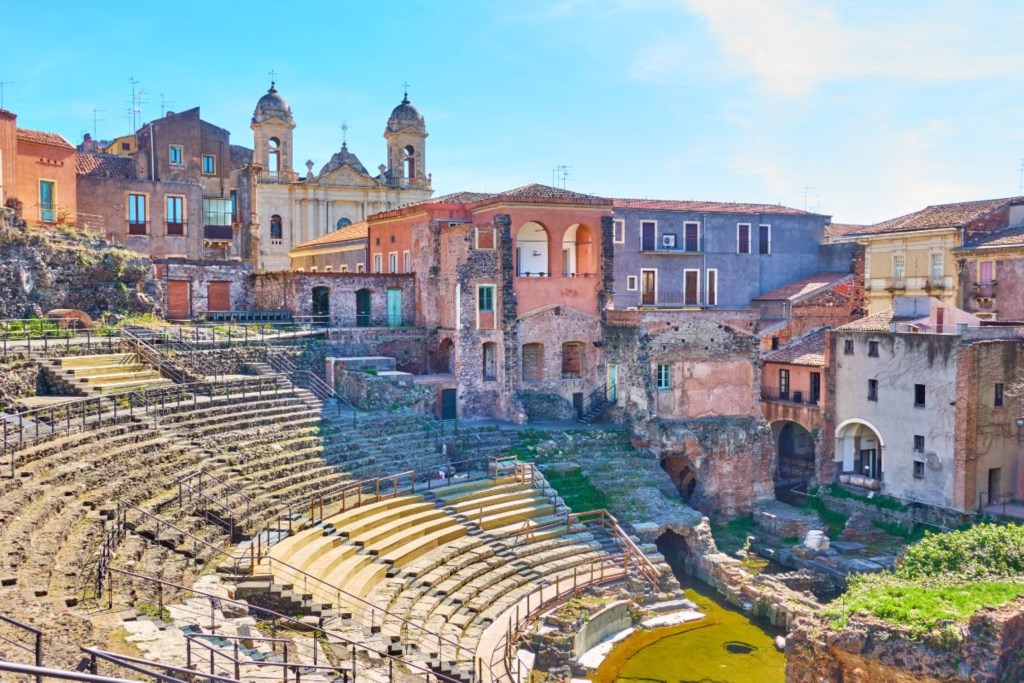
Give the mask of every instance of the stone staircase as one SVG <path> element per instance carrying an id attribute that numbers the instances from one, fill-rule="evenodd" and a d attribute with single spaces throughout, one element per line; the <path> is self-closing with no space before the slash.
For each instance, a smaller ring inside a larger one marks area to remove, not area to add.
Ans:
<path id="1" fill-rule="evenodd" d="M 92 396 L 151 388 L 171 384 L 171 381 L 165 378 L 156 370 L 133 353 L 108 354 L 41 359 L 40 363 L 54 389 L 65 394 L 84 396 Z"/>

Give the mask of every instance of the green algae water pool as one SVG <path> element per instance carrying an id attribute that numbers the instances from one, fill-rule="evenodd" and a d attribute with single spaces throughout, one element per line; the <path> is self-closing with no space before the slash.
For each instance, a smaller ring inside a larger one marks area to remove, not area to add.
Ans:
<path id="1" fill-rule="evenodd" d="M 706 617 L 702 620 L 678 626 L 660 628 L 634 633 L 614 648 L 591 679 L 598 683 L 784 683 L 785 656 L 775 648 L 774 636 L 742 613 L 726 605 L 707 587 L 691 584 L 686 590 L 687 596 Z"/>

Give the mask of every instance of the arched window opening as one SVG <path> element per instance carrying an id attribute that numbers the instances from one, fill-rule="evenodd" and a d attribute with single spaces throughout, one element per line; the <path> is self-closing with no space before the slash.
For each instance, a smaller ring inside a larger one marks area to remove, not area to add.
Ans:
<path id="1" fill-rule="evenodd" d="M 276 214 L 271 216 L 270 223 L 270 235 L 272 240 L 283 240 L 283 225 L 281 216 Z"/>
<path id="2" fill-rule="evenodd" d="M 543 344 L 539 343 L 531 343 L 522 345 L 522 372 L 524 381 L 537 381 L 542 380 L 544 375 L 543 368 L 544 363 Z"/>
<path id="3" fill-rule="evenodd" d="M 563 236 L 562 249 L 562 275 L 569 277 L 573 276 L 595 274 L 594 262 L 592 254 L 593 240 L 591 231 L 585 226 L 574 224 L 567 229 Z"/>
<path id="4" fill-rule="evenodd" d="M 330 291 L 329 287 L 323 286 L 312 287 L 312 313 L 315 318 L 315 323 L 320 324 L 326 324 L 329 322 L 330 310 Z"/>
<path id="5" fill-rule="evenodd" d="M 406 177 L 411 180 L 416 178 L 415 150 L 412 145 L 407 145 L 404 149 L 405 157 L 404 161 L 406 169 Z"/>
<path id="6" fill-rule="evenodd" d="M 578 379 L 582 377 L 583 359 L 582 361 L 583 345 L 581 342 L 567 342 L 562 345 L 562 379 Z"/>
<path id="7" fill-rule="evenodd" d="M 350 226 L 352 222 L 347 218 L 340 218 L 336 224 L 336 229 L 341 229 Z"/>
<path id="8" fill-rule="evenodd" d="M 848 484 L 874 489 L 878 489 L 883 478 L 883 455 L 884 445 L 880 436 L 871 426 L 861 422 L 852 422 L 840 426 L 836 431 L 838 453 L 842 455 L 842 474 L 849 476 Z"/>
<path id="9" fill-rule="evenodd" d="M 497 345 L 493 342 L 488 342 L 483 345 L 483 381 L 495 381 L 497 378 Z"/>
<path id="10" fill-rule="evenodd" d="M 517 275 L 523 277 L 541 277 L 550 275 L 549 264 L 549 240 L 547 230 L 540 224 L 533 222 L 528 222 L 519 229 L 516 238 L 516 257 Z"/>
<path id="11" fill-rule="evenodd" d="M 272 177 L 277 177 L 280 172 L 280 142 L 278 138 L 273 137 L 268 140 L 268 164 L 267 162 L 268 174 Z"/>

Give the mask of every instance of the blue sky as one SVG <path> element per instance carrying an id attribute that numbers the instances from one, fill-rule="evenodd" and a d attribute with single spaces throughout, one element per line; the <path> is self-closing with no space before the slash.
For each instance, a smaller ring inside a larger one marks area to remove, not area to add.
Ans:
<path id="1" fill-rule="evenodd" d="M 145 92 L 143 120 L 159 116 L 162 95 L 175 111 L 200 105 L 204 119 L 231 130 L 233 143 L 252 146 L 248 120 L 273 68 L 295 115 L 296 171 L 310 158 L 320 167 L 340 145 L 342 120 L 349 122 L 348 145 L 371 171 L 384 160 L 383 126 L 408 80 L 411 99 L 426 117 L 429 133 L 427 163 L 437 193 L 465 190 L 495 191 L 533 182 L 550 183 L 554 166 L 570 165 L 569 189 L 611 196 L 772 202 L 819 209 L 839 222 L 874 222 L 940 202 L 1016 195 L 1024 146 L 1024 51 L 1019 40 L 1024 3 L 969 1 L 833 2 L 802 0 L 521 0 L 510 1 L 402 0 L 387 2 L 114 3 L 54 0 L 43 8 L 21 0 L 12 0 L 0 29 L 0 81 L 6 81 L 5 106 L 18 114 L 20 126 L 61 132 L 75 143 L 92 127 L 93 109 L 101 109 L 98 133 L 103 139 L 127 132 L 131 76 Z"/>

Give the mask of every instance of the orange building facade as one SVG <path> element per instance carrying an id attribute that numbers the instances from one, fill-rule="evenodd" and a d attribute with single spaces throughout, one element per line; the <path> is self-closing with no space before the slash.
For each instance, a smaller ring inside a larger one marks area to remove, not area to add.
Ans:
<path id="1" fill-rule="evenodd" d="M 13 193 L 5 184 L 4 193 L 20 200 L 23 206 L 23 217 L 30 222 L 48 224 L 63 223 L 74 224 L 77 212 L 75 147 L 59 134 L 17 128 L 17 165 Z"/>
<path id="2" fill-rule="evenodd" d="M 18 165 L 17 152 L 17 134 L 16 115 L 11 112 L 0 109 L 0 206 L 4 205 L 8 198 L 16 196 L 17 184 L 17 169 Z"/>

